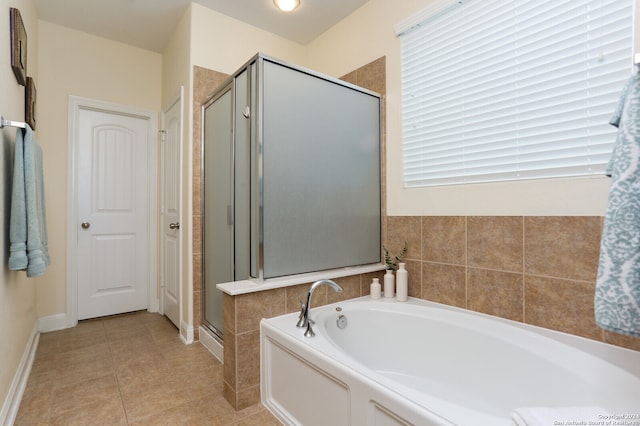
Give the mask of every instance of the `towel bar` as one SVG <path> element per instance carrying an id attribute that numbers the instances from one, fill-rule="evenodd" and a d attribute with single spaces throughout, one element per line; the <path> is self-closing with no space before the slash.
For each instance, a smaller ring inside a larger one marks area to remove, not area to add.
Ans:
<path id="1" fill-rule="evenodd" d="M 21 128 L 26 128 L 27 123 L 23 122 L 20 122 L 8 120 L 5 120 L 3 116 L 0 116 L 0 128 L 4 128 L 5 126 L 9 126 Z"/>

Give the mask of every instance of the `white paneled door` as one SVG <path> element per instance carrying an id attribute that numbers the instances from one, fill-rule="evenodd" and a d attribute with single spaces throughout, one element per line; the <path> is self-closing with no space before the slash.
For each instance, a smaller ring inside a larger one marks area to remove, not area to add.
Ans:
<path id="1" fill-rule="evenodd" d="M 161 169 L 162 177 L 161 210 L 162 214 L 161 225 L 162 254 L 161 259 L 161 284 L 163 300 L 164 314 L 180 329 L 180 248 L 180 211 L 181 145 L 182 125 L 181 121 L 182 103 L 182 95 L 164 112 L 162 146 L 161 144 L 162 165 Z"/>
<path id="2" fill-rule="evenodd" d="M 77 306 L 78 320 L 144 309 L 148 307 L 148 215 L 147 159 L 149 132 L 148 119 L 89 109 L 80 109 L 78 120 L 78 234 L 78 264 Z"/>

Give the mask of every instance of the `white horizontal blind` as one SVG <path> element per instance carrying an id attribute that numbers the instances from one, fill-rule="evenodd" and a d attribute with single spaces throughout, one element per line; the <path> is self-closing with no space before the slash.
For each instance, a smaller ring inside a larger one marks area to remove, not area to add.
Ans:
<path id="1" fill-rule="evenodd" d="M 608 123 L 631 69 L 632 46 L 632 0 L 470 0 L 445 11 L 401 35 L 402 55 L 402 94 L 404 178 L 406 187 L 428 186 L 599 174 L 603 173 L 611 153 L 617 131 Z"/>

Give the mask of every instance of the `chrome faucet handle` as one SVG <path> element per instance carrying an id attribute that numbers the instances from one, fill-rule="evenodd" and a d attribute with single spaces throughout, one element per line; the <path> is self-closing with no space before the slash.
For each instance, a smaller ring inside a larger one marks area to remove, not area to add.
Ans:
<path id="1" fill-rule="evenodd" d="M 312 324 L 314 324 L 314 322 L 313 321 L 309 319 L 308 322 L 306 330 L 304 334 L 305 337 L 314 337 L 315 335 L 315 333 L 312 328 Z"/>
<path id="2" fill-rule="evenodd" d="M 305 326 L 305 310 L 306 306 L 301 299 L 299 301 L 301 307 L 301 311 L 299 316 L 298 321 L 296 325 L 297 327 L 301 328 Z"/>
<path id="3" fill-rule="evenodd" d="M 332 280 L 323 279 L 313 283 L 310 288 L 307 295 L 306 303 L 300 302 L 302 309 L 301 314 L 298 321 L 297 326 L 302 328 L 306 327 L 306 330 L 304 334 L 305 337 L 311 337 L 316 336 L 311 327 L 315 323 L 310 317 L 311 299 L 315 289 L 322 285 L 328 285 L 333 288 L 337 292 L 342 292 L 343 288 Z"/>

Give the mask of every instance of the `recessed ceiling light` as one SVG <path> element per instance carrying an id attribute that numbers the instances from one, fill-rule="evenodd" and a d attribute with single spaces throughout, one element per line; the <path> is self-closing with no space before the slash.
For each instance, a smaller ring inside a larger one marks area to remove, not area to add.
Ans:
<path id="1" fill-rule="evenodd" d="M 284 12 L 288 12 L 292 11 L 298 7 L 300 3 L 300 0 L 273 0 L 274 5 L 279 9 Z"/>

